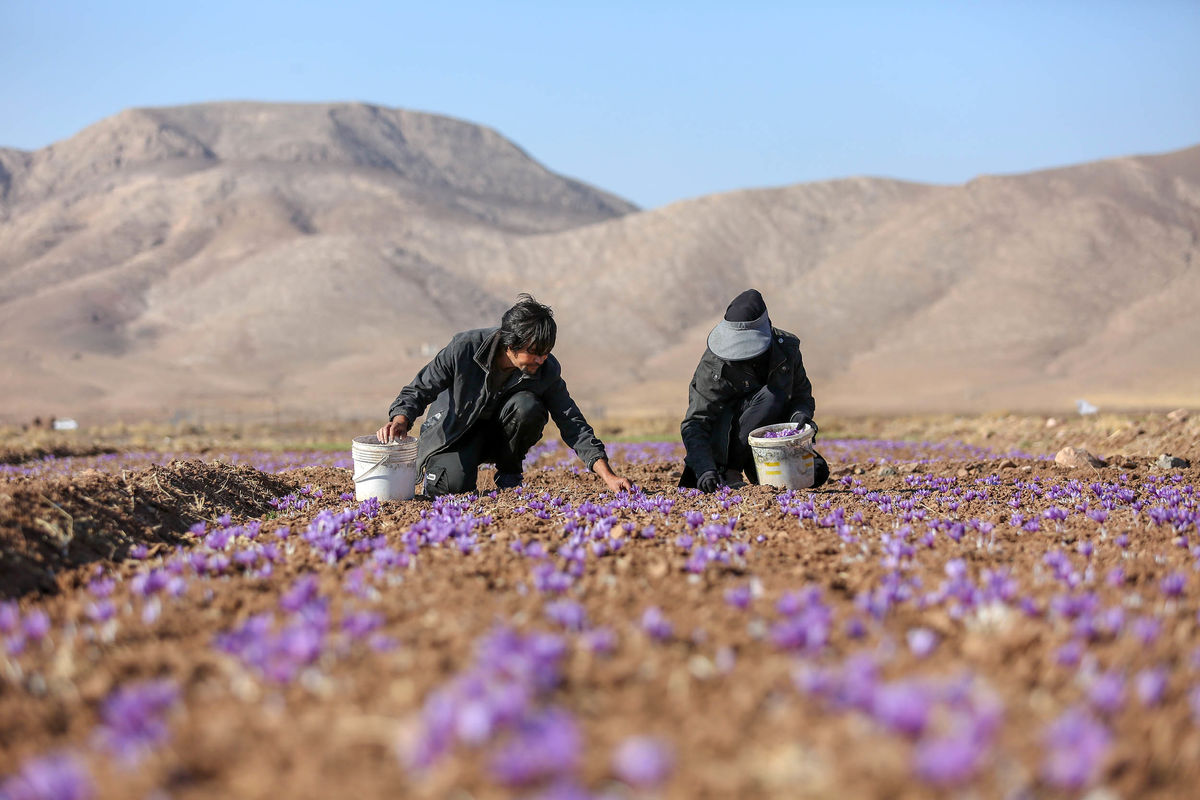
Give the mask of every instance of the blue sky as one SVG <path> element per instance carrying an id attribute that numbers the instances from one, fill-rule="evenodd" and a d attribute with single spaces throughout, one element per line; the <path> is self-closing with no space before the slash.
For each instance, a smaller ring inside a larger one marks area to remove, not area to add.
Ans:
<path id="1" fill-rule="evenodd" d="M 1166 151 L 1200 143 L 1200 2 L 1193 0 L 990 2 L 605 2 L 408 3 L 404 2 L 78 2 L 0 0 L 0 145 L 36 150 L 127 107 L 238 99 L 284 101 L 354 100 L 446 114 L 495 127 L 547 166 L 651 207 L 707 193 L 858 175 L 886 176 L 927 182 L 958 183 L 980 174 L 1018 172 L 1115 156 Z"/>

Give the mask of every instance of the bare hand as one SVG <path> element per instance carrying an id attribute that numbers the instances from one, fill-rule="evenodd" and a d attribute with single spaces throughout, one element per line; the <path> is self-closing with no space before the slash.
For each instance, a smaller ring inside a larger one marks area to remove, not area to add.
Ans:
<path id="1" fill-rule="evenodd" d="M 410 423 L 404 415 L 400 415 L 377 431 L 376 436 L 381 443 L 389 443 L 395 440 L 403 439 L 408 435 Z"/>
<path id="2" fill-rule="evenodd" d="M 609 476 L 602 476 L 609 490 L 615 494 L 621 491 L 628 491 L 632 489 L 633 485 L 629 479 L 619 476 L 611 472 Z"/>
<path id="3" fill-rule="evenodd" d="M 633 484 L 626 478 L 620 476 L 613 472 L 606 458 L 600 458 L 593 465 L 593 470 L 605 483 L 609 490 L 615 493 L 632 489 Z"/>

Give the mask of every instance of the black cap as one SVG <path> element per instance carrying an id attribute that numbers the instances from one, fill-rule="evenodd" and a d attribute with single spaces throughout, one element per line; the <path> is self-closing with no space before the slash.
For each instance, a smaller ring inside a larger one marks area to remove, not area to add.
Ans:
<path id="1" fill-rule="evenodd" d="M 738 295 L 728 306 L 724 316 L 725 321 L 738 322 L 748 322 L 757 320 L 767 312 L 767 308 L 760 292 L 755 289 L 749 289 Z"/>

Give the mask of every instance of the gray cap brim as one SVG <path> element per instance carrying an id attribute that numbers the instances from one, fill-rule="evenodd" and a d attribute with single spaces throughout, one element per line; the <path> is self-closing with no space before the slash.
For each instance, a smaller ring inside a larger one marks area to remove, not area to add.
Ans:
<path id="1" fill-rule="evenodd" d="M 721 359 L 729 361 L 740 361 L 757 357 L 770 348 L 772 335 L 769 314 L 765 313 L 754 321 L 737 322 L 722 320 L 708 335 L 708 348 Z"/>

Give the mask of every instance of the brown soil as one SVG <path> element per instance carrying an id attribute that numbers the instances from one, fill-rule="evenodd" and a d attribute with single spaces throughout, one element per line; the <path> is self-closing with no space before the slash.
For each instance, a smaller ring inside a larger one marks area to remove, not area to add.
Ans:
<path id="1" fill-rule="evenodd" d="M 135 544 L 148 545 L 155 554 L 166 547 L 188 543 L 187 529 L 196 522 L 211 521 L 225 514 L 241 519 L 259 517 L 271 511 L 270 500 L 294 490 L 296 483 L 249 468 L 194 461 L 177 462 L 116 476 L 91 470 L 69 478 L 38 480 L 19 478 L 0 484 L 0 598 L 16 596 L 32 590 L 56 592 L 60 573 L 69 568 L 94 562 L 123 560 Z"/>
<path id="2" fill-rule="evenodd" d="M 1103 532 L 1079 515 L 1032 533 L 1007 525 L 1016 486 L 1125 481 L 1133 487 L 1181 476 L 1178 486 L 1197 485 L 1200 469 L 1160 471 L 1145 451 L 1118 456 L 1091 445 L 1113 465 L 1081 475 L 1045 460 L 1001 457 L 913 463 L 862 447 L 856 460 L 835 463 L 829 487 L 810 494 L 821 517 L 843 508 L 869 555 L 845 543 L 834 529 L 783 514 L 774 488 L 746 487 L 728 510 L 714 497 L 677 494 L 678 458 L 616 466 L 645 490 L 677 500 L 669 515 L 622 511 L 635 530 L 618 554 L 587 558 L 585 573 L 566 595 L 584 605 L 591 625 L 612 628 L 617 644 L 610 656 L 594 655 L 570 632 L 562 682 L 547 699 L 572 714 L 581 727 L 585 753 L 577 777 L 590 789 L 628 798 L 1065 797 L 1041 779 L 1044 727 L 1067 708 L 1085 702 L 1090 670 L 1170 670 L 1162 704 L 1144 709 L 1129 690 L 1124 707 L 1104 718 L 1115 743 L 1094 783 L 1117 797 L 1189 798 L 1200 779 L 1200 730 L 1186 699 L 1199 680 L 1192 653 L 1200 643 L 1200 587 L 1189 552 L 1146 518 L 1115 510 Z M 495 517 L 469 555 L 450 547 L 423 548 L 411 568 L 374 577 L 366 554 L 353 552 L 332 566 L 299 542 L 267 577 L 198 578 L 149 625 L 140 616 L 147 603 L 130 589 L 134 577 L 165 562 L 169 547 L 142 561 L 121 560 L 132 541 L 190 544 L 187 525 L 224 514 L 263 518 L 265 499 L 311 483 L 324 493 L 303 511 L 263 521 L 262 534 L 304 530 L 319 511 L 355 505 L 339 496 L 354 489 L 347 470 L 312 468 L 278 476 L 191 462 L 116 478 L 98 475 L 3 486 L 4 553 L 46 551 L 27 542 L 58 523 L 52 499 L 78 526 L 61 568 L 55 595 L 21 597 L 21 612 L 44 608 L 53 622 L 51 635 L 19 656 L 0 659 L 0 776 L 17 772 L 29 759 L 64 748 L 78 753 L 95 777 L 99 798 L 138 797 L 160 789 L 172 797 L 526 797 L 537 791 L 500 789 L 487 771 L 489 749 L 459 748 L 428 773 L 410 771 L 399 756 L 429 695 L 469 667 L 477 640 L 501 622 L 522 631 L 561 631 L 544 616 L 547 597 L 532 588 L 532 560 L 511 550 L 512 541 L 541 542 L 553 553 L 563 539 L 561 519 L 538 520 L 512 491 L 478 499 L 475 512 Z M 851 654 L 875 654 L 883 678 L 947 681 L 964 674 L 1003 707 L 1002 723 L 981 767 L 964 788 L 936 789 L 913 776 L 913 740 L 888 731 L 862 712 L 838 709 L 797 690 L 792 679 L 799 663 L 839 670 Z M 956 617 L 946 606 L 903 603 L 877 621 L 856 608 L 855 596 L 880 585 L 882 541 L 898 521 L 864 497 L 870 491 L 914 500 L 930 519 L 980 519 L 996 524 L 992 547 L 979 546 L 973 531 L 954 544 L 940 532 L 935 549 L 918 547 L 905 574 L 933 592 L 945 578 L 947 561 L 961 557 L 976 583 L 984 569 L 1006 568 L 1043 613 Z M 212 646 L 215 636 L 278 606 L 280 595 L 308 571 L 317 574 L 335 624 L 354 610 L 374 609 L 399 647 L 379 653 L 357 642 L 331 647 L 294 682 L 280 686 Z M 136 770 L 125 772 L 97 753 L 91 742 L 101 703 L 115 687 L 166 676 L 179 684 L 183 701 L 170 718 L 171 739 Z M 1163 633 L 1147 645 L 1124 633 L 1091 642 L 1081 666 L 1060 666 L 1055 653 L 1072 638 L 1070 624 L 1044 612 L 1061 588 L 1042 561 L 1047 551 L 1062 550 L 1082 570 L 1078 544 L 1093 540 L 1094 592 L 1101 608 L 1124 607 L 1128 617 L 1154 615 Z M 784 592 L 818 586 L 835 619 L 827 648 L 806 658 L 775 646 L 769 634 Z M 736 538 L 751 545 L 747 558 L 691 575 L 675 539 L 687 531 L 687 510 L 739 517 Z M 644 794 L 617 783 L 610 765 L 613 750 L 626 736 L 657 735 L 673 747 L 676 767 L 665 787 Z M 558 467 L 527 472 L 526 493 L 564 498 L 573 505 L 606 499 L 598 479 Z M 396 549 L 428 503 L 389 503 L 353 540 L 382 536 Z M 106 627 L 87 620 L 88 583 L 98 571 L 116 578 L 112 599 L 119 616 Z M 952 512 L 947 495 L 921 494 L 935 480 L 968 492 L 994 474 L 988 497 L 965 500 Z M 641 614 L 653 605 L 675 626 L 668 641 L 654 642 L 640 628 Z M 910 652 L 905 635 L 917 626 L 934 631 L 941 643 L 924 659 Z M 757 581 L 762 591 L 746 612 L 727 604 L 724 592 Z M 1164 600 L 1158 582 L 1173 571 L 1189 576 L 1182 597 Z M 1043 496 L 1031 498 L 1022 512 L 1035 516 L 1057 503 Z M 1180 438 L 1166 445 L 1195 459 L 1195 445 Z M 845 627 L 851 619 L 865 622 L 865 636 L 853 639 Z M 1117 586 L 1103 579 L 1118 564 L 1126 573 Z M 1131 538 L 1126 551 L 1111 543 L 1122 532 Z M 636 536 L 649 523 L 658 529 L 654 539 Z M 490 472 L 482 472 L 479 490 L 491 491 Z"/>

